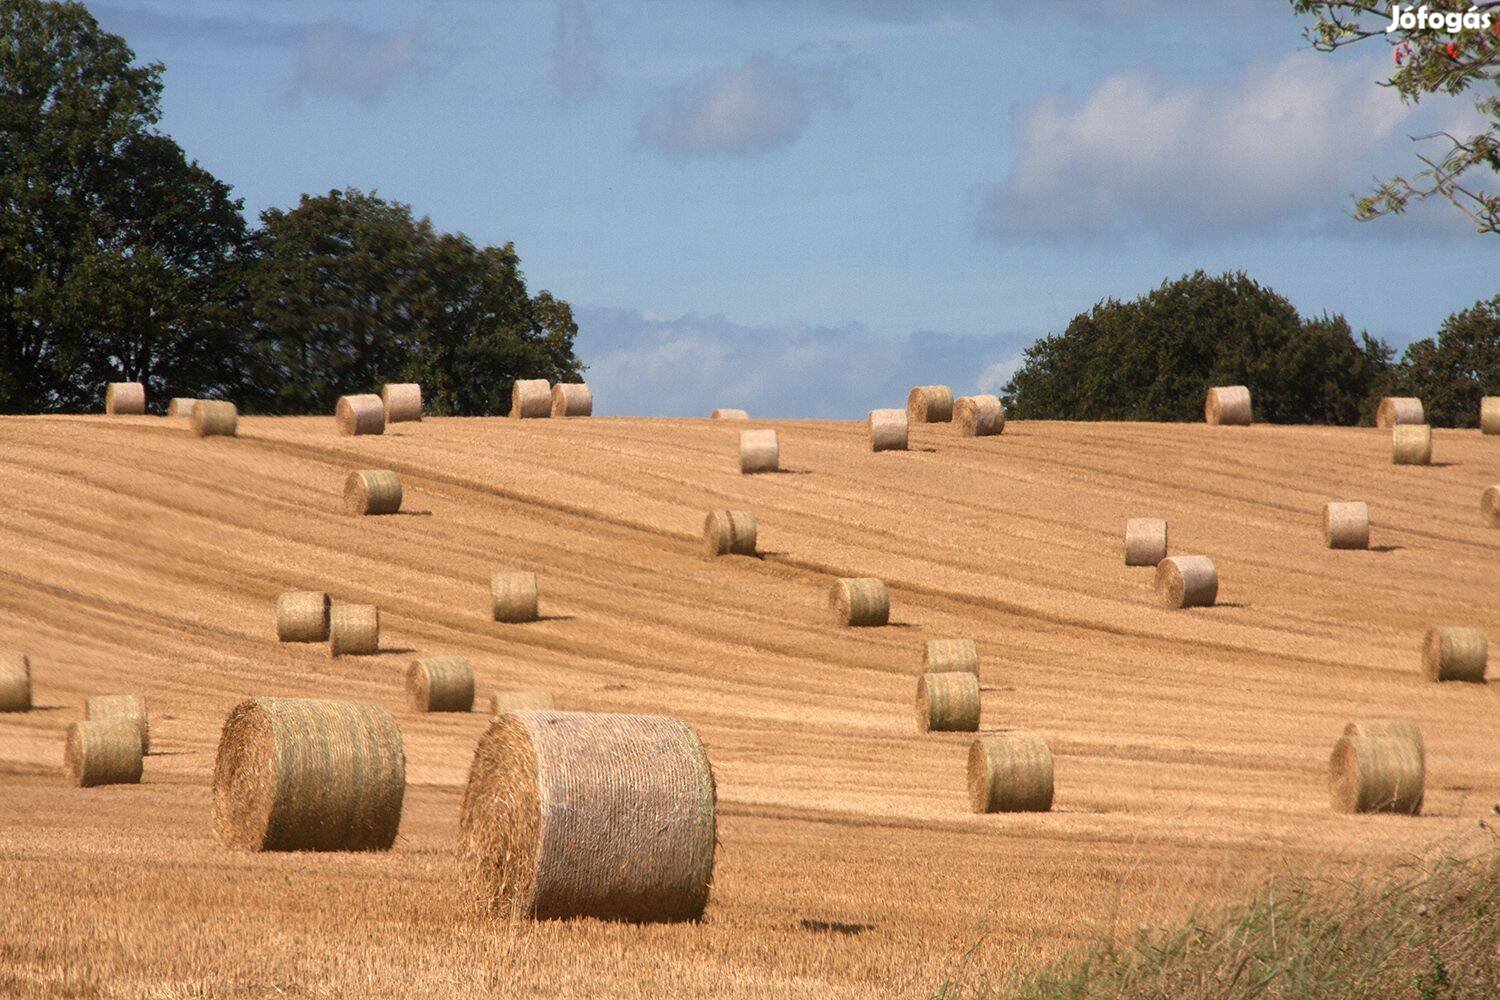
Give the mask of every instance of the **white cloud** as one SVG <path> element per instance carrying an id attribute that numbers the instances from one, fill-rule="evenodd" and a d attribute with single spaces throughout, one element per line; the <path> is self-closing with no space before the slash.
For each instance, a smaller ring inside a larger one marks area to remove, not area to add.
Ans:
<path id="1" fill-rule="evenodd" d="M 369 30 L 344 21 L 329 20 L 307 26 L 302 32 L 295 51 L 294 91 L 315 90 L 339 94 L 367 103 L 375 103 L 399 80 L 420 70 L 424 53 L 425 33 L 420 25 L 388 30 Z"/>
<path id="2" fill-rule="evenodd" d="M 558 7 L 550 69 L 551 81 L 563 99 L 576 102 L 586 100 L 598 91 L 604 79 L 604 68 L 602 51 L 594 32 L 592 21 L 582 0 L 561 0 Z"/>
<path id="3" fill-rule="evenodd" d="M 1058 96 L 1045 98 L 1018 119 L 1016 160 L 1007 178 L 984 193 L 979 221 L 982 232 L 1005 239 L 1065 239 L 1145 232 L 1188 240 L 1234 233 L 1296 232 L 1322 228 L 1348 211 L 1348 191 L 1368 178 L 1372 156 L 1387 146 L 1411 112 L 1389 90 L 1377 86 L 1378 71 L 1370 61 L 1340 61 L 1305 50 L 1251 72 L 1226 91 L 1198 85 L 1173 90 L 1138 72 L 1110 77 L 1073 108 Z"/>

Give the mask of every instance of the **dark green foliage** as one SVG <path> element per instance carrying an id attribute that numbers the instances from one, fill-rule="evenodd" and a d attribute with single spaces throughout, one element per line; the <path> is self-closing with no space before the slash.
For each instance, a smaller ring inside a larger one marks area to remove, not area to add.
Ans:
<path id="1" fill-rule="evenodd" d="M 1288 301 L 1240 273 L 1209 277 L 1201 271 L 1164 285 L 1131 303 L 1107 300 L 1073 319 L 1062 334 L 1043 338 L 1024 352 L 1024 364 L 1005 388 L 1007 412 L 1020 419 L 1201 421 L 1205 392 L 1212 385 L 1244 384 L 1250 388 L 1257 420 L 1286 423 L 1356 423 L 1371 392 L 1381 384 L 1391 351 L 1366 335 L 1358 343 L 1341 316 L 1302 320 Z"/>
<path id="2" fill-rule="evenodd" d="M 1477 425 L 1481 397 L 1500 394 L 1500 294 L 1446 318 L 1436 337 L 1411 343 L 1391 375 L 1392 394 L 1420 397 L 1430 424 L 1448 427 L 1473 427 Z"/>

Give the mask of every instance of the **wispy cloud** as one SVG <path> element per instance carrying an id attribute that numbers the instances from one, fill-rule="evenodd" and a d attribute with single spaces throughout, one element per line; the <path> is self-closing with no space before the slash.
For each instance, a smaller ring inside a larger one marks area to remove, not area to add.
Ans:
<path id="1" fill-rule="evenodd" d="M 551 80 L 560 96 L 569 101 L 578 102 L 585 100 L 597 93 L 604 80 L 604 63 L 602 50 L 596 37 L 591 17 L 582 0 L 561 0 L 558 6 L 554 35 L 554 44 L 549 67 Z"/>
<path id="2" fill-rule="evenodd" d="M 342 95 L 369 104 L 377 103 L 397 82 L 422 71 L 426 44 L 425 29 L 419 24 L 391 30 L 370 30 L 343 21 L 329 20 L 306 26 L 295 49 L 294 91 L 318 91 Z"/>

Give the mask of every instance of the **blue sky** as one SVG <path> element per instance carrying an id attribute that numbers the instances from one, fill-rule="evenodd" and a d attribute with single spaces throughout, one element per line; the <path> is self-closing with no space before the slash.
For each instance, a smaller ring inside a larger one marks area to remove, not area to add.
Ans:
<path id="1" fill-rule="evenodd" d="M 1351 193 L 1414 163 L 1411 136 L 1472 119 L 1471 101 L 1432 98 L 1413 109 L 1376 84 L 1392 57 L 1378 42 L 1331 56 L 1310 51 L 1283 0 L 1058 0 L 707 0 L 616 3 L 599 0 L 364 2 L 357 0 L 101 0 L 87 4 L 103 25 L 167 68 L 163 128 L 243 198 L 248 215 L 340 186 L 371 188 L 483 243 L 516 242 L 532 290 L 547 289 L 575 304 L 599 414 L 700 415 L 720 404 L 767 416 L 853 417 L 900 400 L 909 385 L 943 380 L 960 392 L 998 389 L 1024 347 L 1106 296 L 1132 298 L 1186 271 L 1242 269 L 1289 297 L 1306 315 L 1332 311 L 1398 346 L 1433 333 L 1446 315 L 1500 291 L 1500 239 L 1476 236 L 1453 209 L 1419 209 L 1404 219 L 1361 224 L 1347 218 Z"/>

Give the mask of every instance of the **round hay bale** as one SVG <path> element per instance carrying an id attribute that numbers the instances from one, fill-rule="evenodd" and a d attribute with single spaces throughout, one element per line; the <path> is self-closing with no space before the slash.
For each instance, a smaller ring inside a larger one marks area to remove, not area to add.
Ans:
<path id="1" fill-rule="evenodd" d="M 1487 487 L 1483 492 L 1481 498 L 1481 510 L 1490 525 L 1494 527 L 1500 527 L 1500 485 Z"/>
<path id="2" fill-rule="evenodd" d="M 907 408 L 908 422 L 917 424 L 926 423 L 951 422 L 953 415 L 954 400 L 950 387 L 942 385 L 916 386 L 908 393 Z"/>
<path id="3" fill-rule="evenodd" d="M 768 429 L 741 431 L 739 448 L 740 470 L 742 474 L 750 474 L 779 471 L 779 447 L 776 430 Z"/>
<path id="4" fill-rule="evenodd" d="M 1420 744 L 1403 737 L 1344 735 L 1336 742 L 1330 761 L 1330 798 L 1332 807 L 1336 812 L 1351 813 L 1383 812 L 1414 815 L 1419 814 L 1423 805 L 1424 762 Z"/>
<path id="5" fill-rule="evenodd" d="M 586 383 L 559 383 L 552 386 L 550 392 L 550 412 L 552 417 L 589 417 L 592 413 L 592 392 Z"/>
<path id="6" fill-rule="evenodd" d="M 191 417 L 194 406 L 200 401 L 196 398 L 175 397 L 170 399 L 167 411 L 168 417 Z"/>
<path id="7" fill-rule="evenodd" d="M 340 397 L 336 405 L 335 415 L 339 433 L 343 435 L 382 435 L 385 429 L 385 409 L 380 397 L 373 394 L 361 394 Z"/>
<path id="8" fill-rule="evenodd" d="M 1054 794 L 1054 765 L 1049 746 L 1039 735 L 1023 732 L 978 736 L 971 744 L 968 757 L 968 786 L 972 810 L 976 813 L 1024 812 L 1045 812 L 1051 810 Z"/>
<path id="9" fill-rule="evenodd" d="M 745 511 L 715 510 L 707 515 L 704 526 L 704 552 L 710 558 L 730 554 L 752 556 L 756 555 L 757 535 L 757 525 L 753 513 Z"/>
<path id="10" fill-rule="evenodd" d="M 1429 679 L 1436 682 L 1449 681 L 1484 682 L 1487 666 L 1487 639 L 1482 629 L 1462 627 L 1438 627 L 1427 630 L 1423 646 L 1423 666 Z"/>
<path id="11" fill-rule="evenodd" d="M 354 515 L 392 515 L 399 511 L 403 498 L 402 484 L 396 473 L 386 470 L 363 470 L 349 473 L 344 486 L 343 497 L 346 508 Z"/>
<path id="12" fill-rule="evenodd" d="M 522 689 L 524 690 L 501 691 L 492 693 L 490 700 L 490 712 L 496 715 L 507 712 L 525 710 L 552 710 L 556 707 L 554 697 L 550 691 L 539 689 Z"/>
<path id="13" fill-rule="evenodd" d="M 1246 386 L 1223 386 L 1210 388 L 1207 393 L 1204 410 L 1206 423 L 1213 425 L 1249 426 L 1252 422 L 1252 409 L 1250 392 Z"/>
<path id="14" fill-rule="evenodd" d="M 143 415 L 146 411 L 146 392 L 143 384 L 136 382 L 107 383 L 105 397 L 105 413 L 109 415 Z"/>
<path id="15" fill-rule="evenodd" d="M 940 731 L 977 731 L 980 718 L 980 691 L 978 678 L 975 674 L 960 672 L 925 673 L 919 677 L 915 702 L 916 725 L 919 732 Z"/>
<path id="16" fill-rule="evenodd" d="M 421 385 L 416 383 L 387 383 L 382 386 L 380 393 L 386 424 L 419 421 L 423 418 L 423 407 Z"/>
<path id="17" fill-rule="evenodd" d="M 885 626 L 889 619 L 889 598 L 887 588 L 882 580 L 871 578 L 839 578 L 834 580 L 830 593 L 829 604 L 835 622 L 840 625 L 860 627 Z"/>
<path id="18" fill-rule="evenodd" d="M 200 400 L 192 407 L 190 419 L 193 433 L 198 437 L 217 436 L 236 436 L 237 432 L 238 414 L 236 405 L 231 402 L 215 400 Z"/>
<path id="19" fill-rule="evenodd" d="M 420 658 L 409 665 L 405 680 L 409 703 L 414 710 L 421 712 L 471 712 L 475 696 L 475 682 L 473 672 L 468 660 L 463 656 L 452 655 Z"/>
<path id="20" fill-rule="evenodd" d="M 1342 736 L 1374 738 L 1403 739 L 1412 742 L 1417 748 L 1419 755 L 1425 759 L 1425 749 L 1418 724 L 1412 719 L 1402 718 L 1398 719 L 1372 719 L 1351 721 L 1345 726 Z"/>
<path id="21" fill-rule="evenodd" d="M 937 639 L 926 641 L 924 645 L 923 666 L 923 673 L 964 672 L 979 676 L 979 655 L 976 642 L 971 639 Z"/>
<path id="22" fill-rule="evenodd" d="M 401 733 L 390 713 L 376 705 L 350 701 L 251 697 L 233 708 L 222 729 L 213 779 L 213 827 L 221 843 L 230 848 L 253 851 L 370 851 L 390 849 L 397 835 L 405 790 L 405 759 Z"/>
<path id="23" fill-rule="evenodd" d="M 7 652 L 0 652 L 0 712 L 15 712 L 28 711 L 32 706 L 32 693 L 29 657 L 25 653 Z"/>
<path id="24" fill-rule="evenodd" d="M 516 419 L 548 418 L 551 414 L 551 390 L 547 379 L 531 379 L 527 380 L 516 380 L 513 385 L 512 400 L 509 416 Z"/>
<path id="25" fill-rule="evenodd" d="M 1202 606 L 1212 606 L 1216 601 L 1218 582 L 1216 569 L 1211 559 L 1205 556 L 1179 556 L 1164 558 L 1157 566 L 1155 578 L 1155 588 L 1163 605 L 1169 608 L 1184 608 Z"/>
<path id="26" fill-rule="evenodd" d="M 745 409 L 717 408 L 712 411 L 711 419 L 718 420 L 749 420 L 749 415 Z"/>
<path id="27" fill-rule="evenodd" d="M 132 722 L 139 731 L 141 754 L 150 753 L 150 731 L 147 707 L 144 697 L 134 694 L 119 694 L 87 697 L 85 701 L 85 719 L 91 721 L 123 720 Z"/>
<path id="28" fill-rule="evenodd" d="M 1379 402 L 1376 413 L 1376 427 L 1388 429 L 1398 425 L 1421 425 L 1426 423 L 1424 408 L 1420 399 L 1413 397 L 1384 397 Z"/>
<path id="29" fill-rule="evenodd" d="M 679 720 L 660 717 L 522 710 L 496 716 L 477 746 L 461 808 L 461 853 L 472 896 L 480 909 L 519 919 L 563 919 L 584 917 L 639 922 L 699 920 L 706 906 L 712 881 L 716 836 L 715 781 L 709 760 L 693 729 Z"/>
<path id="30" fill-rule="evenodd" d="M 1331 501 L 1325 504 L 1323 515 L 1323 533 L 1327 547 L 1333 549 L 1368 549 L 1370 539 L 1370 524 L 1368 503 L 1362 502 Z"/>
<path id="31" fill-rule="evenodd" d="M 872 451 L 908 450 L 909 428 L 907 411 L 895 409 L 879 409 L 870 411 L 868 422 L 868 430 Z"/>
<path id="32" fill-rule="evenodd" d="M 952 420 L 961 436 L 991 436 L 1003 433 L 1005 422 L 1004 410 L 998 397 L 993 395 L 961 396 L 953 403 Z"/>
<path id="33" fill-rule="evenodd" d="M 331 606 L 329 613 L 329 634 L 330 656 L 376 654 L 379 649 L 379 609 L 373 605 L 340 604 Z"/>
<path id="34" fill-rule="evenodd" d="M 140 727 L 128 718 L 73 722 L 68 728 L 65 746 L 65 768 L 71 782 L 78 787 L 139 783 L 143 770 L 143 752 Z"/>
<path id="35" fill-rule="evenodd" d="M 1129 518 L 1126 523 L 1124 538 L 1124 561 L 1126 566 L 1145 567 L 1156 567 L 1168 554 L 1168 526 L 1165 519 L 1155 518 Z"/>
<path id="36" fill-rule="evenodd" d="M 326 592 L 282 592 L 277 596 L 275 616 L 278 641 L 305 643 L 328 641 L 331 599 Z"/>
<path id="37" fill-rule="evenodd" d="M 539 617 L 539 594 L 537 576 L 534 572 L 502 572 L 494 574 L 491 582 L 493 619 L 498 622 L 520 623 L 536 621 Z"/>
<path id="38" fill-rule="evenodd" d="M 1487 435 L 1500 434 L 1500 397 L 1486 396 L 1481 399 L 1479 424 L 1482 434 Z"/>
<path id="39" fill-rule="evenodd" d="M 1431 461 L 1432 449 L 1431 429 L 1429 425 L 1398 424 L 1392 428 L 1393 456 L 1393 465 L 1429 465 Z"/>

